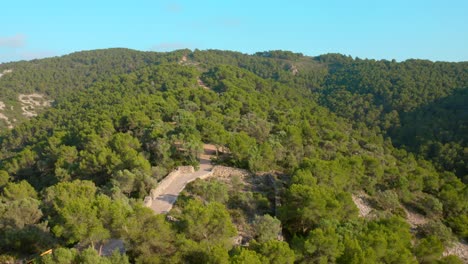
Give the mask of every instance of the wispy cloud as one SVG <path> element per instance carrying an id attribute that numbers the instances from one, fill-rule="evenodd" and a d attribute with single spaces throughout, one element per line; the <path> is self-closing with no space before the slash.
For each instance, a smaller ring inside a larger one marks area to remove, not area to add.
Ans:
<path id="1" fill-rule="evenodd" d="M 40 59 L 48 57 L 56 56 L 58 54 L 55 52 L 50 50 L 32 47 L 26 43 L 26 36 L 23 34 L 17 34 L 12 36 L 0 36 L 0 63 L 15 61 L 26 60 Z"/>
<path id="2" fill-rule="evenodd" d="M 20 48 L 24 46 L 25 46 L 26 38 L 23 34 L 17 34 L 13 36 L 0 37 L 0 49 L 1 47 L 12 48 Z"/>
<path id="3" fill-rule="evenodd" d="M 180 49 L 191 48 L 193 45 L 189 43 L 177 42 L 163 42 L 158 44 L 157 44 L 152 47 L 151 50 L 156 51 L 170 51 Z"/>

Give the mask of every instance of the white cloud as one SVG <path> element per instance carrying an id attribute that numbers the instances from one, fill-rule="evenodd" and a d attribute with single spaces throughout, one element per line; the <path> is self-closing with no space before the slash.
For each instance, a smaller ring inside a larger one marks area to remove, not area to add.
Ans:
<path id="1" fill-rule="evenodd" d="M 55 56 L 58 54 L 53 51 L 45 49 L 37 49 L 33 47 L 29 47 L 26 42 L 26 36 L 23 34 L 18 34 L 11 36 L 0 36 L 0 63 L 16 61 L 25 60 L 41 59 L 43 58 Z"/>

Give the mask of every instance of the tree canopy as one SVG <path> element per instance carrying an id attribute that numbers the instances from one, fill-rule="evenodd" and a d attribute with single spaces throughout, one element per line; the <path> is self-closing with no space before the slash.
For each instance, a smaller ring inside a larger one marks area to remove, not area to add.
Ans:
<path id="1" fill-rule="evenodd" d="M 141 52 L 123 49 L 80 52 L 57 58 L 2 64 L 0 69 L 14 69 L 0 79 L 0 97 L 9 107 L 0 109 L 12 118 L 21 107 L 15 100 L 23 93 L 42 93 L 54 103 L 40 110 L 38 116 L 31 118 L 19 117 L 13 129 L 0 128 L 0 259 L 22 259 L 54 247 L 54 253 L 36 260 L 40 263 L 367 263 L 445 263 L 462 261 L 453 256 L 442 257 L 442 252 L 455 240 L 468 238 L 467 137 L 466 93 L 468 86 L 468 64 L 411 60 L 402 62 L 366 60 L 335 54 L 310 57 L 287 51 L 269 51 L 248 55 L 236 52 L 212 50 L 183 50 L 167 53 Z M 172 170 L 181 165 L 197 166 L 202 143 L 211 143 L 217 147 L 216 163 L 248 170 L 251 176 L 194 181 L 187 186 L 167 218 L 142 207 L 142 199 Z M 105 257 L 94 249 L 112 239 L 121 239 L 127 252 Z M 366 218 L 360 217 L 353 199 L 357 193 L 365 194 L 375 212 Z M 425 218 L 425 224 L 411 227 L 404 219 L 409 209 Z"/>

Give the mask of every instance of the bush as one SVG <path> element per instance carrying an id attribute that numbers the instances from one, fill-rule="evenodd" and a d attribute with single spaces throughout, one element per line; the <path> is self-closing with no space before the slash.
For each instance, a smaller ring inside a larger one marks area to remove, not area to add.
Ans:
<path id="1" fill-rule="evenodd" d="M 419 243 L 414 249 L 414 253 L 420 263 L 432 263 L 436 260 L 442 256 L 442 252 L 444 251 L 444 247 L 441 241 L 435 236 L 428 236 L 428 237 L 421 239 Z"/>
<path id="2" fill-rule="evenodd" d="M 263 243 L 272 240 L 276 240 L 281 233 L 281 223 L 278 219 L 267 214 L 266 215 L 260 216 L 255 216 L 255 220 L 253 222 L 253 227 L 255 231 L 255 238 L 258 242 Z"/>
<path id="3" fill-rule="evenodd" d="M 401 207 L 397 193 L 392 190 L 388 190 L 381 192 L 377 192 L 374 198 L 374 200 L 379 208 L 383 210 L 387 210 L 393 212 L 394 212 L 399 208 Z"/>
<path id="4" fill-rule="evenodd" d="M 436 236 L 445 246 L 449 246 L 454 240 L 455 238 L 450 228 L 446 226 L 441 222 L 436 220 L 437 221 L 432 221 L 427 223 L 424 225 L 419 227 L 419 231 L 421 236 L 427 237 L 431 235 Z"/>

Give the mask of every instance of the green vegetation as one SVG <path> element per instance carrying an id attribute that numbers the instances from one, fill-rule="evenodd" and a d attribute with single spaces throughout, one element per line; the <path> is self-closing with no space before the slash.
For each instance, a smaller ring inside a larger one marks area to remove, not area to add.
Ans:
<path id="1" fill-rule="evenodd" d="M 27 259 L 53 247 L 53 254 L 37 258 L 37 263 L 422 263 L 455 263 L 460 260 L 453 256 L 442 258 L 442 252 L 455 240 L 468 238 L 467 139 L 466 93 L 468 86 L 467 63 L 447 63 L 412 60 L 401 62 L 363 60 L 332 54 L 312 58 L 291 52 L 277 51 L 261 52 L 251 56 L 235 52 L 187 50 L 165 53 L 140 52 L 120 49 L 74 53 L 63 57 L 0 65 L 0 70 L 12 68 L 13 72 L 0 78 L 0 96 L 13 100 L 20 93 L 40 92 L 55 100 L 53 105 L 34 118 L 22 122 L 10 130 L 4 129 L 0 136 L 0 260 Z M 143 207 L 142 200 L 165 175 L 179 165 L 197 165 L 202 143 L 212 143 L 225 152 L 217 153 L 217 163 L 249 170 L 253 176 L 224 179 L 196 180 L 188 185 L 167 218 Z M 351 194 L 365 192 L 376 211 L 371 217 L 360 218 Z M 126 254 L 99 256 L 99 246 L 111 239 L 119 239 L 125 242 Z M 409 208 L 424 216 L 428 223 L 412 229 L 404 219 Z"/>

